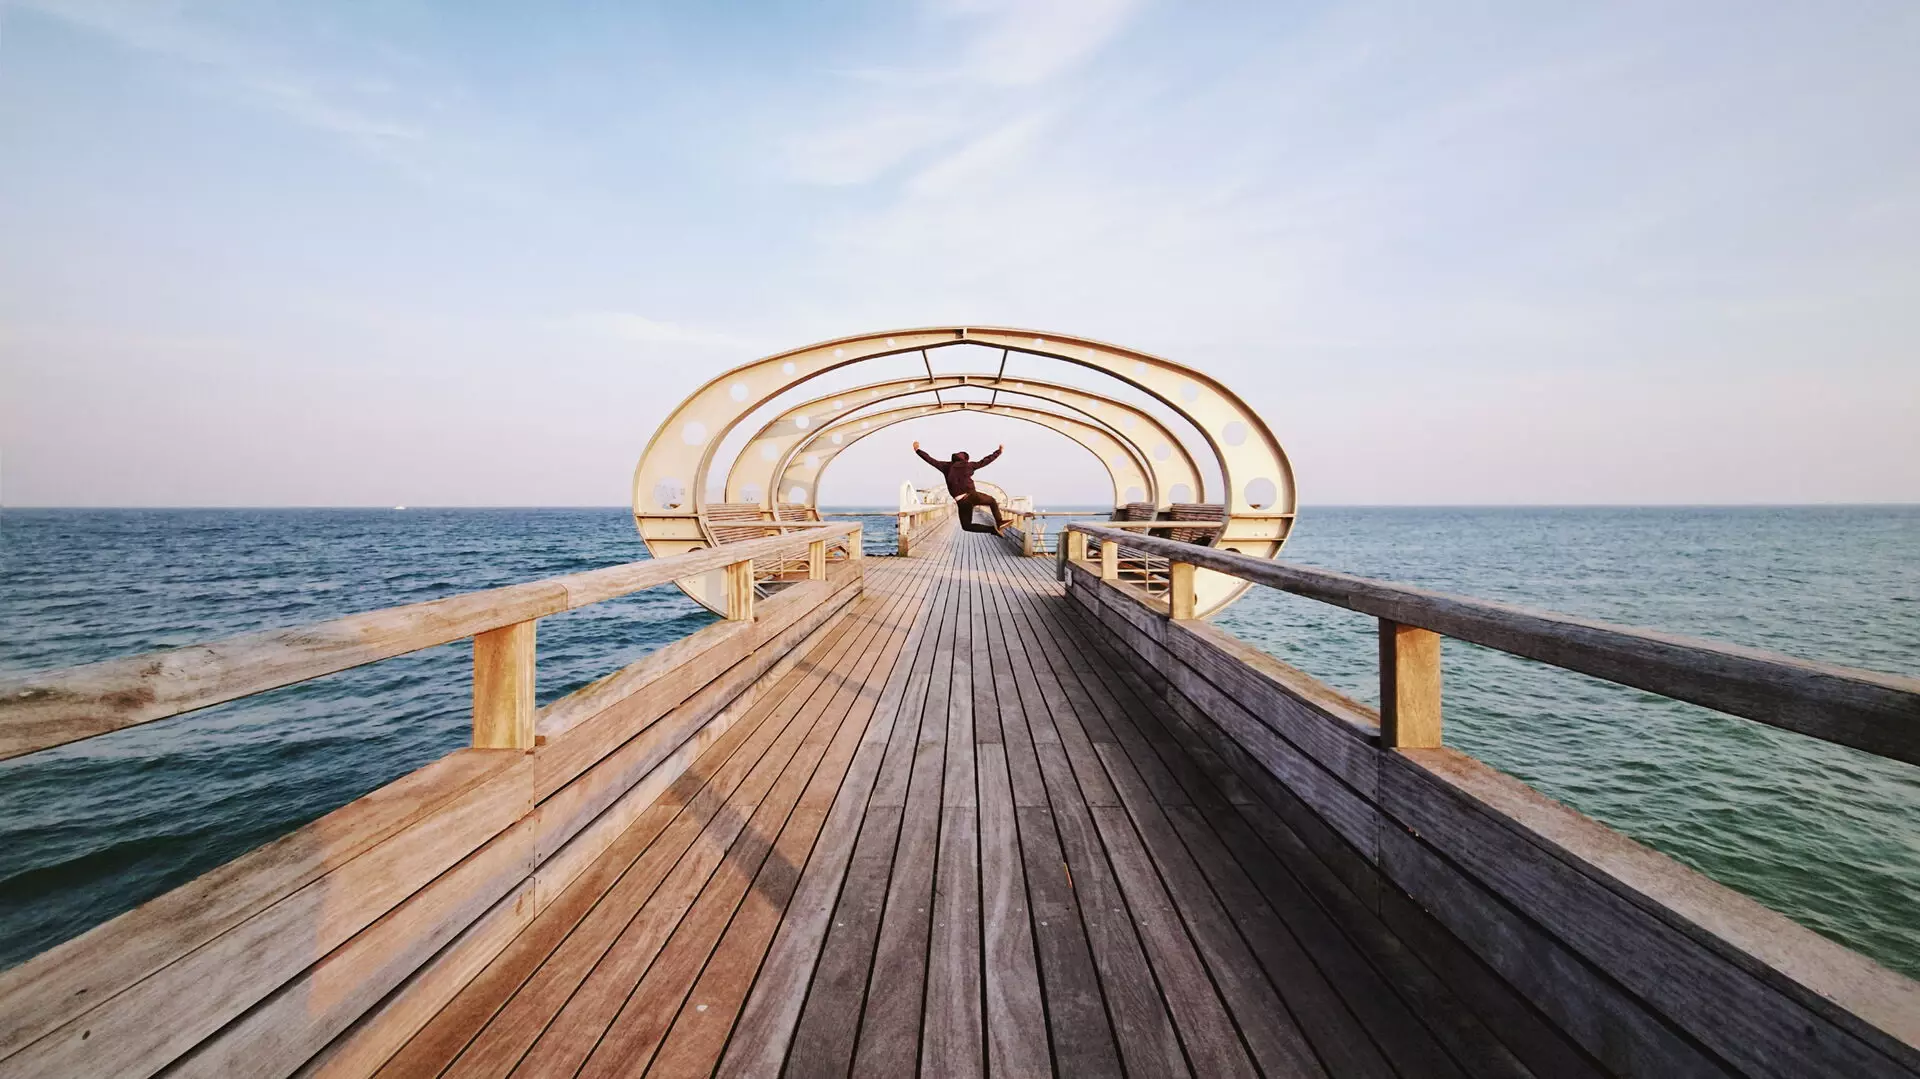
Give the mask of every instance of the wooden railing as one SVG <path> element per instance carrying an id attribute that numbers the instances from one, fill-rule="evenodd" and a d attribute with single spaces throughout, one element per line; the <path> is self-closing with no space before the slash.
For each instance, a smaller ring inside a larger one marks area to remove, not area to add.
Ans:
<path id="1" fill-rule="evenodd" d="M 955 513 L 955 504 L 949 500 L 915 509 L 899 511 L 897 518 L 897 553 L 902 557 L 910 555 L 915 533 L 925 531 Z"/>
<path id="2" fill-rule="evenodd" d="M 0 974 L 0 1079 L 18 1076 L 363 1075 L 378 1067 L 544 911 L 791 669 L 862 591 L 864 562 L 827 557 L 837 537 L 860 537 L 856 523 L 835 523 L 806 531 L 170 651 L 15 679 L 0 688 L 0 743 L 12 757 L 470 636 L 474 638 L 473 745 L 453 752 Z M 725 574 L 728 615 L 538 709 L 533 708 L 535 622 L 539 617 L 716 570 Z M 809 577 L 755 599 L 756 561 L 804 563 Z"/>
<path id="3" fill-rule="evenodd" d="M 1382 739 L 1387 747 L 1439 746 L 1442 731 L 1439 638 L 1450 637 L 1909 763 L 1920 764 L 1920 680 L 1793 658 L 1782 654 L 1458 596 L 1136 534 L 1104 526 L 1071 524 L 1069 530 L 1100 542 L 1101 577 L 1117 580 L 1120 545 L 1168 558 L 1173 565 L 1168 609 L 1175 619 L 1192 617 L 1192 567 L 1202 567 L 1379 618 L 1380 626 Z M 1069 543 L 1068 557 L 1086 561 L 1085 549 Z"/>
<path id="4" fill-rule="evenodd" d="M 531 748 L 533 744 L 534 629 L 539 618 L 721 568 L 728 574 L 728 618 L 752 618 L 754 562 L 805 553 L 810 579 L 824 577 L 828 541 L 846 535 L 849 557 L 859 557 L 861 526 L 856 523 L 815 524 L 804 530 L 656 560 L 648 560 L 350 616 L 294 628 L 266 631 L 60 670 L 0 679 L 0 760 L 151 722 L 468 637 L 474 638 L 473 745 L 477 748 Z"/>
<path id="5" fill-rule="evenodd" d="M 1195 737 L 1229 766 L 1248 794 L 1273 811 L 1353 900 L 1392 924 L 1414 926 L 1423 910 L 1453 935 L 1403 938 L 1436 972 L 1488 966 L 1613 1075 L 1920 1076 L 1920 985 L 1542 794 L 1521 780 L 1443 744 L 1440 639 L 1448 636 L 1911 763 L 1920 761 L 1920 681 L 1446 594 L 1133 533 L 1101 524 L 1069 524 L 1062 556 L 1068 596 L 1128 658 L 1147 689 L 1166 703 L 1177 737 Z M 1213 570 L 1378 618 L 1381 708 L 1373 710 L 1194 615 L 1195 576 Z M 1158 594 L 1127 579 L 1123 550 L 1166 560 L 1165 589 Z"/>

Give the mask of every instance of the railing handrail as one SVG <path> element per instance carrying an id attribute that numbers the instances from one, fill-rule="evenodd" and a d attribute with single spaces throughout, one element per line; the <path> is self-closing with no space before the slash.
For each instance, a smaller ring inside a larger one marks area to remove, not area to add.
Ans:
<path id="1" fill-rule="evenodd" d="M 858 523 L 819 523 L 795 532 L 396 607 L 373 610 L 306 625 L 259 632 L 88 664 L 0 678 L 0 760 L 162 719 L 599 602 L 686 577 L 757 559 L 789 554 L 825 540 L 861 531 Z"/>
<path id="2" fill-rule="evenodd" d="M 1912 764 L 1920 764 L 1920 679 L 1794 658 L 1784 654 L 1455 595 L 1087 524 L 1068 524 L 1066 530 L 1224 573 L 1406 626 L 1414 627 Z"/>

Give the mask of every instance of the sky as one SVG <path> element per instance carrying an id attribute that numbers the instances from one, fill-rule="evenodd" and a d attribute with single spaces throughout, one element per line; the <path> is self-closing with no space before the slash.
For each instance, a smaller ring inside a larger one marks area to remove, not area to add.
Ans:
<path id="1" fill-rule="evenodd" d="M 0 0 L 0 500 L 10 506 L 625 505 L 638 455 L 673 404 L 716 373 L 758 356 L 841 335 L 920 325 L 1010 325 L 1114 341 L 1199 367 L 1234 389 L 1266 419 L 1293 461 L 1301 504 L 1611 504 L 1920 501 L 1920 5 L 1909 3 L 1152 3 L 1135 0 L 931 0 L 921 3 L 595 5 L 257 0 Z M 930 479 L 906 447 L 1009 449 L 992 479 L 1045 505 L 1099 501 L 1103 474 L 1059 436 L 1007 420 L 951 415 L 892 428 L 844 453 L 822 485 L 827 504 L 888 503 L 902 478 Z"/>

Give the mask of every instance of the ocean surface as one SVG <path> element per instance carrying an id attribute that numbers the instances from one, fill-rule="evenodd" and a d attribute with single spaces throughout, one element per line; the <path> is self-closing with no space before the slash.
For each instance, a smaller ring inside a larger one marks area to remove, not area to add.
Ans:
<path id="1" fill-rule="evenodd" d="M 1446 741 L 1892 968 L 1920 977 L 1920 769 L 1450 641 L 1445 646 Z M 9 966 L 466 744 L 470 647 L 461 642 L 0 765 L 0 967 Z M 1291 561 L 1898 673 L 1920 672 L 1920 507 L 1573 509 L 1308 509 L 1285 553 Z M 48 669 L 609 565 L 645 557 L 626 510 L 250 510 L 88 511 L 0 510 L 0 673 Z M 674 589 L 659 589 L 541 620 L 538 698 L 549 701 L 713 620 Z M 1226 628 L 1360 699 L 1376 699 L 1373 621 L 1307 600 L 1258 589 L 1216 620 Z M 869 552 L 892 550 L 892 518 L 867 518 Z"/>

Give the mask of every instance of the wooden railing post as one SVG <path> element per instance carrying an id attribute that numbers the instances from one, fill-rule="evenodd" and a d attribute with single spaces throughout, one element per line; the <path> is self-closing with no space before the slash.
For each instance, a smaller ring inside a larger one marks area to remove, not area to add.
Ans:
<path id="1" fill-rule="evenodd" d="M 1066 557 L 1072 561 L 1083 563 L 1087 562 L 1087 542 L 1088 538 L 1084 533 L 1070 530 L 1067 534 L 1067 550 Z"/>
<path id="2" fill-rule="evenodd" d="M 1432 631 L 1383 619 L 1379 620 L 1381 743 L 1383 748 L 1433 748 L 1442 745 L 1441 636 Z"/>
<path id="3" fill-rule="evenodd" d="M 1103 540 L 1100 549 L 1100 575 L 1103 580 L 1117 581 L 1119 576 L 1118 569 L 1119 547 L 1116 541 Z"/>
<path id="4" fill-rule="evenodd" d="M 847 538 L 847 553 L 849 560 L 864 558 L 864 540 L 863 527 L 857 525 Z"/>
<path id="5" fill-rule="evenodd" d="M 1194 580 L 1195 576 L 1195 565 L 1174 560 L 1169 567 L 1169 616 L 1176 620 L 1190 620 L 1194 618 L 1195 610 Z"/>
<path id="6" fill-rule="evenodd" d="M 725 566 L 726 617 L 730 620 L 752 620 L 754 603 L 753 560 L 747 560 Z"/>
<path id="7" fill-rule="evenodd" d="M 533 750 L 535 742 L 535 656 L 536 620 L 529 620 L 479 633 L 474 638 L 472 741 L 473 748 Z"/>
<path id="8" fill-rule="evenodd" d="M 808 580 L 824 580 L 826 576 L 826 540 L 817 540 L 808 545 Z"/>
<path id="9" fill-rule="evenodd" d="M 897 554 L 904 558 L 910 554 L 910 539 L 912 515 L 904 512 L 897 516 Z"/>

